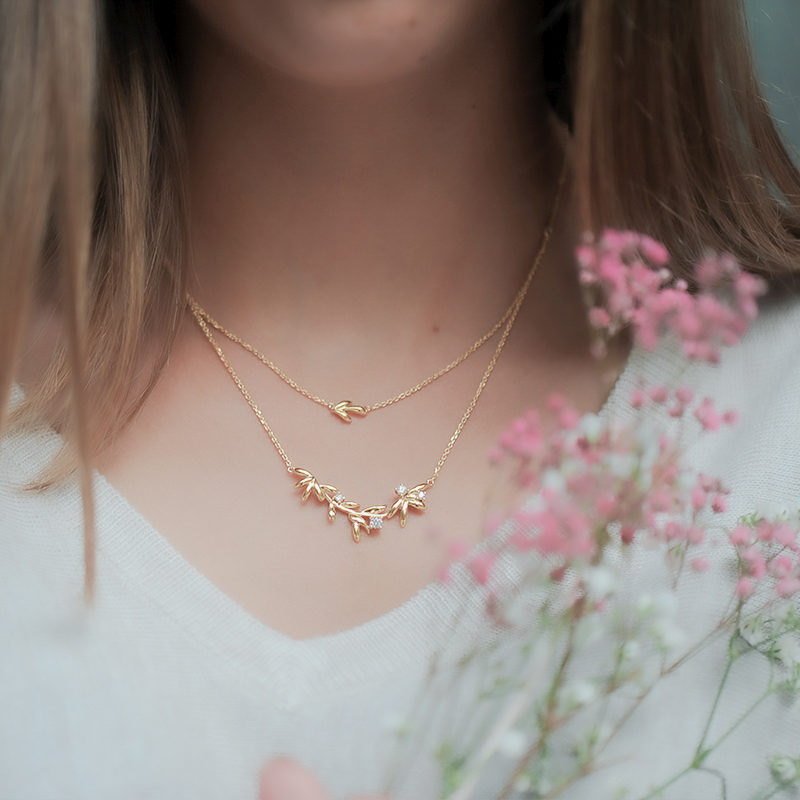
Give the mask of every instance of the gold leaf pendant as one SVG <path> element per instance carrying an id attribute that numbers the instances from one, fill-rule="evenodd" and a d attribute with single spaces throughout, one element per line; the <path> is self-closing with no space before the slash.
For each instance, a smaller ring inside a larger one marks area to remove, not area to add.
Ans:
<path id="1" fill-rule="evenodd" d="M 309 471 L 299 468 L 293 468 L 289 471 L 300 479 L 295 484 L 295 488 L 302 490 L 301 500 L 304 504 L 312 494 L 320 502 L 328 505 L 328 521 L 333 523 L 338 512 L 348 517 L 354 542 L 359 542 L 362 534 L 375 535 L 383 526 L 383 521 L 398 516 L 401 528 L 405 526 L 409 509 L 414 509 L 421 512 L 426 509 L 425 498 L 429 483 L 421 483 L 409 489 L 402 484 L 395 489 L 397 498 L 391 506 L 383 505 L 370 506 L 362 509 L 358 503 L 349 500 L 334 486 L 320 483 Z"/>
<path id="2" fill-rule="evenodd" d="M 368 409 L 363 406 L 352 404 L 350 400 L 345 400 L 338 403 L 331 407 L 331 413 L 348 424 L 352 422 L 351 414 L 362 417 L 368 415 Z"/>

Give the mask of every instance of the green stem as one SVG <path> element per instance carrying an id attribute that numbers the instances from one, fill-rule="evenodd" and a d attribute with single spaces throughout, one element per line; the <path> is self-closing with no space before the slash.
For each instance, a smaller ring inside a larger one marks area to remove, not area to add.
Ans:
<path id="1" fill-rule="evenodd" d="M 768 794 L 762 794 L 757 797 L 756 800 L 770 800 L 779 792 L 791 786 L 793 782 L 781 782 L 777 784 L 770 790 L 769 787 L 765 790 Z"/>
<path id="2" fill-rule="evenodd" d="M 753 704 L 721 738 L 705 752 L 705 758 L 719 747 L 755 710 L 774 690 L 770 687 L 767 691 L 758 698 Z M 643 796 L 640 800 L 650 800 L 655 797 L 688 773 L 697 769 L 697 754 L 691 764 L 667 781 L 649 792 L 647 795 Z"/>
<path id="3" fill-rule="evenodd" d="M 712 723 L 733 664 L 735 659 L 729 652 L 728 661 L 723 675 L 718 687 L 715 698 L 695 753 L 695 762 L 700 758 L 704 746 Z"/>
<path id="4" fill-rule="evenodd" d="M 539 751 L 547 745 L 552 729 L 551 721 L 556 709 L 558 693 L 566 677 L 566 671 L 574 652 L 575 636 L 576 627 L 582 616 L 582 612 L 578 612 L 571 622 L 566 649 L 552 682 L 542 714 L 541 734 L 522 757 L 513 773 L 506 783 L 497 800 L 505 800 L 510 794 L 516 782 Z"/>
<path id="5" fill-rule="evenodd" d="M 767 690 L 763 693 L 727 732 L 712 746 L 708 750 L 709 753 L 715 750 L 751 715 L 770 695 L 774 693 L 774 688 L 770 685 Z"/>

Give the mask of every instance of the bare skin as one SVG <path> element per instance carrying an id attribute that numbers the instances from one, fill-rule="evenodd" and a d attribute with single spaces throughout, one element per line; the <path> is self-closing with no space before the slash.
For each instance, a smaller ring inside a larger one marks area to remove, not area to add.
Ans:
<path id="1" fill-rule="evenodd" d="M 270 357 L 301 384 L 333 400 L 374 403 L 412 386 L 459 355 L 503 314 L 525 276 L 552 204 L 566 140 L 552 121 L 539 85 L 525 76 L 535 58 L 521 38 L 515 0 L 441 0 L 298 2 L 291 32 L 299 42 L 290 63 L 236 9 L 254 13 L 253 0 L 197 0 L 198 14 L 187 25 L 190 56 L 185 106 L 190 148 L 194 296 L 212 315 Z M 188 316 L 164 376 L 137 420 L 100 458 L 99 470 L 193 566 L 261 622 L 296 639 L 334 633 L 360 624 L 399 606 L 432 580 L 449 541 L 478 542 L 493 475 L 486 454 L 507 421 L 559 390 L 584 410 L 599 410 L 609 390 L 608 372 L 622 369 L 623 350 L 600 366 L 589 355 L 587 327 L 570 255 L 578 230 L 566 191 L 550 248 L 488 387 L 428 497 L 429 509 L 402 529 L 390 521 L 379 535 L 354 545 L 344 519 L 329 526 L 323 506 L 301 504 L 284 465 L 211 348 Z M 427 480 L 476 388 L 495 344 L 489 344 L 448 376 L 404 402 L 346 426 L 287 387 L 249 355 L 223 342 L 228 355 L 293 461 L 366 506 L 391 500 L 395 486 Z M 262 3 L 280 24 L 284 0 Z M 385 41 L 396 43 L 390 59 L 376 63 Z M 391 20 L 380 17 L 386 5 L 394 10 Z"/>

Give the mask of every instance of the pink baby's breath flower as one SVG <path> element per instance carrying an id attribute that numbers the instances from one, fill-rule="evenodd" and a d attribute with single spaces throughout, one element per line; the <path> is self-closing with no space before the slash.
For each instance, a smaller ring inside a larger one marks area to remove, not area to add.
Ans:
<path id="1" fill-rule="evenodd" d="M 648 401 L 648 397 L 643 390 L 637 388 L 631 391 L 629 399 L 631 406 L 635 409 L 639 409 L 647 405 Z"/>
<path id="2" fill-rule="evenodd" d="M 572 430 L 576 428 L 580 420 L 580 414 L 574 409 L 570 407 L 564 407 L 559 414 L 559 424 L 562 429 L 567 430 Z"/>
<path id="3" fill-rule="evenodd" d="M 686 539 L 689 544 L 697 545 L 702 544 L 705 539 L 705 531 L 701 528 L 695 525 L 687 527 L 686 534 Z"/>
<path id="4" fill-rule="evenodd" d="M 780 597 L 789 597 L 800 592 L 800 579 L 794 576 L 787 576 L 778 581 L 775 590 L 776 594 Z"/>
<path id="5" fill-rule="evenodd" d="M 612 493 L 608 492 L 600 495 L 596 501 L 596 512 L 602 517 L 607 518 L 611 517 L 618 507 L 619 503 L 619 499 Z"/>
<path id="6" fill-rule="evenodd" d="M 648 388 L 647 394 L 652 401 L 658 404 L 662 404 L 666 403 L 669 397 L 669 393 L 665 387 L 659 385 Z"/>
<path id="7" fill-rule="evenodd" d="M 722 419 L 718 412 L 714 409 L 712 400 L 706 397 L 697 407 L 694 412 L 694 416 L 701 424 L 705 430 L 716 431 L 721 427 Z"/>
<path id="8" fill-rule="evenodd" d="M 668 409 L 669 416 L 676 419 L 682 417 L 686 411 L 686 407 L 681 403 L 677 402 Z"/>
<path id="9" fill-rule="evenodd" d="M 776 557 L 770 564 L 770 570 L 774 576 L 780 579 L 787 577 L 791 572 L 793 568 L 793 562 L 790 556 L 784 554 Z"/>
<path id="10" fill-rule="evenodd" d="M 728 508 L 728 504 L 726 498 L 722 494 L 717 494 L 713 499 L 711 504 L 712 510 L 716 513 L 724 513 Z"/>
<path id="11" fill-rule="evenodd" d="M 745 563 L 749 574 L 754 580 L 760 580 L 766 573 L 766 566 L 764 558 L 759 548 L 755 546 L 750 546 L 739 554 Z"/>
<path id="12" fill-rule="evenodd" d="M 620 538 L 624 544 L 631 544 L 635 537 L 636 530 L 633 525 L 627 524 L 629 525 L 622 525 L 620 532 Z"/>
<path id="13" fill-rule="evenodd" d="M 700 291 L 691 294 L 686 280 L 675 280 L 668 269 L 669 255 L 665 247 L 651 238 L 629 231 L 606 230 L 598 241 L 587 235 L 576 251 L 580 282 L 584 286 L 590 306 L 590 323 L 598 330 L 610 336 L 627 326 L 631 327 L 638 345 L 652 351 L 662 334 L 670 333 L 676 336 L 687 358 L 714 363 L 719 361 L 721 347 L 737 343 L 757 314 L 756 298 L 767 290 L 763 280 L 742 271 L 732 256 L 708 254 L 696 267 L 695 276 Z M 730 287 L 725 300 L 713 293 L 724 284 Z"/>
<path id="14" fill-rule="evenodd" d="M 469 551 L 469 546 L 464 540 L 456 539 L 449 544 L 447 550 L 447 556 L 445 560 L 439 567 L 437 571 L 437 577 L 440 582 L 444 584 L 449 584 L 452 580 L 452 569 L 453 563 L 461 560 L 466 556 Z"/>
<path id="15" fill-rule="evenodd" d="M 647 236 L 641 236 L 639 240 L 639 244 L 645 256 L 652 262 L 657 265 L 666 265 L 670 259 L 669 253 L 664 245 L 657 241 Z"/>
<path id="16" fill-rule="evenodd" d="M 783 546 L 792 549 L 797 549 L 797 532 L 787 523 L 779 523 L 773 530 L 773 535 L 774 541 Z"/>
<path id="17" fill-rule="evenodd" d="M 496 533 L 504 521 L 505 517 L 501 512 L 493 512 L 488 516 L 484 522 L 484 536 L 490 536 Z"/>
<path id="18" fill-rule="evenodd" d="M 466 556 L 470 549 L 468 544 L 464 540 L 456 539 L 449 544 L 448 549 L 448 553 L 451 559 L 456 560 L 461 560 Z"/>
<path id="19" fill-rule="evenodd" d="M 688 404 L 692 402 L 693 398 L 693 391 L 687 387 L 683 386 L 677 388 L 674 393 L 677 400 L 684 404 Z"/>
<path id="20" fill-rule="evenodd" d="M 611 324 L 612 319 L 609 313 L 605 309 L 596 307 L 590 310 L 589 315 L 589 321 L 592 326 L 596 328 L 608 328 Z"/>
<path id="21" fill-rule="evenodd" d="M 691 491 L 690 499 L 691 498 L 692 507 L 697 511 L 701 510 L 706 505 L 708 498 L 707 493 L 699 486 L 695 486 Z"/>
<path id="22" fill-rule="evenodd" d="M 769 521 L 761 521 L 756 528 L 756 534 L 759 540 L 765 542 L 771 542 L 774 537 L 774 527 Z"/>
<path id="23" fill-rule="evenodd" d="M 739 413 L 735 410 L 729 410 L 724 412 L 722 416 L 722 420 L 724 424 L 732 427 L 738 423 L 739 419 Z"/>
<path id="24" fill-rule="evenodd" d="M 707 572 L 710 568 L 710 563 L 707 558 L 701 557 L 697 557 L 691 560 L 690 565 L 693 570 L 699 573 Z"/>
<path id="25" fill-rule="evenodd" d="M 750 543 L 752 537 L 752 533 L 751 529 L 744 525 L 739 525 L 729 535 L 731 543 L 738 547 L 746 545 Z"/>
<path id="26" fill-rule="evenodd" d="M 742 577 L 738 582 L 735 589 L 735 593 L 740 599 L 744 600 L 750 597 L 753 593 L 754 589 L 752 581 L 746 577 Z"/>
<path id="27" fill-rule="evenodd" d="M 489 553 L 478 553 L 470 558 L 467 562 L 467 566 L 473 578 L 477 584 L 484 586 L 488 583 L 494 568 L 496 560 L 496 555 Z"/>

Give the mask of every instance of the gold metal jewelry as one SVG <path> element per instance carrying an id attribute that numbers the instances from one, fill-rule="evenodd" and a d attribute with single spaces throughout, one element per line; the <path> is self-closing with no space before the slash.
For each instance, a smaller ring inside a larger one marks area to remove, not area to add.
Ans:
<path id="1" fill-rule="evenodd" d="M 249 352 L 270 369 L 283 381 L 301 395 L 319 405 L 328 409 L 333 416 L 346 423 L 351 423 L 354 417 L 364 417 L 371 412 L 390 406 L 415 394 L 455 368 L 479 349 L 500 330 L 508 320 L 520 296 L 519 292 L 511 305 L 497 323 L 460 356 L 443 368 L 409 389 L 383 401 L 370 405 L 353 404 L 349 399 L 334 403 L 312 393 L 301 386 L 272 361 L 253 346 L 224 327 L 212 317 L 189 294 L 188 301 L 194 314 L 203 318 L 206 323 Z"/>
<path id="2" fill-rule="evenodd" d="M 333 523 L 338 512 L 348 517 L 354 542 L 359 542 L 362 534 L 376 534 L 383 526 L 384 522 L 397 516 L 401 527 L 405 526 L 410 508 L 422 513 L 426 508 L 426 494 L 433 486 L 472 413 L 494 369 L 509 336 L 526 295 L 547 248 L 552 232 L 565 175 L 563 171 L 548 222 L 543 232 L 539 250 L 524 283 L 504 317 L 505 326 L 494 353 L 472 398 L 433 471 L 426 481 L 409 488 L 402 484 L 395 488 L 396 499 L 391 503 L 364 507 L 349 499 L 333 485 L 320 483 L 310 471 L 294 466 L 249 392 L 232 367 L 211 331 L 212 326 L 255 355 L 301 394 L 332 410 L 343 419 L 352 414 L 364 415 L 371 410 L 393 404 L 423 388 L 465 359 L 496 331 L 490 332 L 458 359 L 443 370 L 403 394 L 375 406 L 357 406 L 345 401 L 333 405 L 306 392 L 247 343 L 217 325 L 192 298 L 188 297 L 189 307 L 199 326 L 254 413 L 285 465 L 289 474 L 296 478 L 295 488 L 302 490 L 301 502 L 305 503 L 311 496 L 328 507 L 327 515 L 329 522 Z"/>

